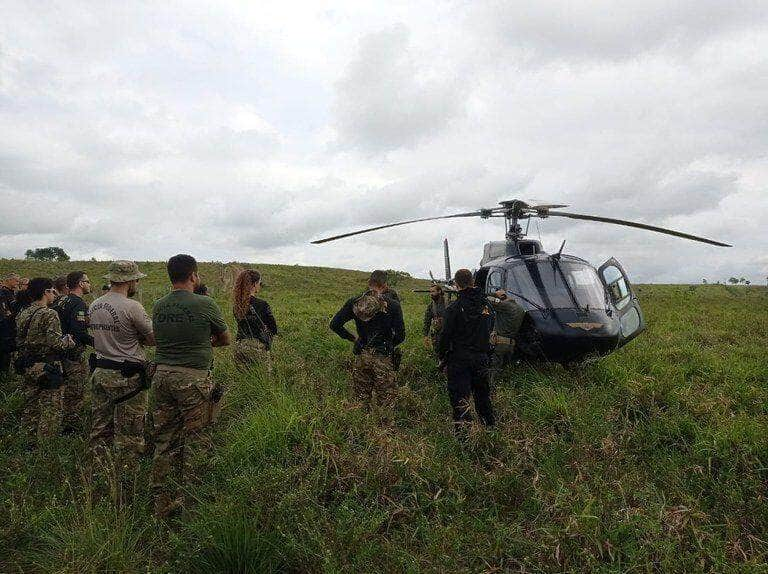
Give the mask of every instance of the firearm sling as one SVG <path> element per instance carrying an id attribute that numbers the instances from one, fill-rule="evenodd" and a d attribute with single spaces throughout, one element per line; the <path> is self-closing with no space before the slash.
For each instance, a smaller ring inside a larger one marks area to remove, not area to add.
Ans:
<path id="1" fill-rule="evenodd" d="M 139 375 L 140 384 L 137 388 L 116 399 L 113 403 L 114 406 L 118 405 L 131 399 L 150 387 L 151 381 L 147 373 L 147 367 L 145 363 L 126 361 L 113 361 L 108 359 L 97 357 L 95 363 L 96 368 L 118 371 L 123 377 L 128 378 Z"/>

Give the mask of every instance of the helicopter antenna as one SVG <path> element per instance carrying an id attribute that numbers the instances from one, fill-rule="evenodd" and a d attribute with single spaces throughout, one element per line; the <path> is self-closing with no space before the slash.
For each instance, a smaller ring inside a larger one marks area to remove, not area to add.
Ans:
<path id="1" fill-rule="evenodd" d="M 449 282 L 452 278 L 450 261 L 449 246 L 447 238 L 444 238 L 444 253 L 445 275 L 445 280 Z"/>
<path id="2" fill-rule="evenodd" d="M 563 241 L 559 250 L 553 257 L 555 257 L 559 259 L 561 257 L 566 240 L 563 240 Z"/>

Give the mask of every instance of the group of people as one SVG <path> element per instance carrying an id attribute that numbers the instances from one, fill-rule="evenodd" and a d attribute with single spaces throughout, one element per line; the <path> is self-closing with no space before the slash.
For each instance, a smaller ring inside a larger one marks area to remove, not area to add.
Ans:
<path id="1" fill-rule="evenodd" d="M 44 277 L 31 279 L 21 298 L 14 275 L 5 278 L 0 296 L 2 337 L 0 352 L 13 358 L 13 367 L 22 377 L 24 427 L 41 439 L 82 430 L 83 399 L 86 382 L 90 380 L 90 427 L 88 435 L 89 459 L 93 469 L 113 467 L 121 478 L 129 478 L 150 445 L 154 447 L 151 481 L 156 515 L 163 518 L 179 511 L 183 505 L 183 481 L 195 450 L 205 449 L 210 441 L 207 430 L 218 414 L 224 390 L 211 377 L 212 347 L 229 345 L 233 341 L 220 309 L 212 298 L 198 293 L 202 284 L 195 259 L 188 255 L 176 255 L 166 263 L 172 290 L 154 303 L 151 319 L 140 303 L 132 298 L 145 274 L 131 261 L 113 261 L 105 277 L 110 287 L 88 307 L 83 297 L 91 292 L 88 274 L 75 270 L 66 276 L 66 286 Z M 256 296 L 262 287 L 259 272 L 245 269 L 238 274 L 233 295 L 234 311 L 238 326 L 235 342 L 235 359 L 240 363 L 257 360 L 267 354 L 278 327 L 268 304 Z M 154 389 L 153 430 L 147 437 L 148 391 L 151 383 Z M 148 363 L 144 348 L 156 346 L 154 360 Z M 4 364 L 9 371 L 10 358 Z"/>
<path id="2" fill-rule="evenodd" d="M 182 485 L 194 450 L 209 447 L 208 429 L 218 416 L 224 389 L 212 379 L 213 348 L 234 343 L 218 305 L 204 290 L 195 258 L 180 253 L 166 262 L 171 291 L 154 303 L 150 319 L 141 304 L 132 298 L 145 275 L 133 261 L 115 261 L 109 265 L 105 292 L 88 306 L 83 297 L 91 292 L 91 279 L 82 271 L 71 271 L 63 281 L 40 277 L 32 279 L 22 292 L 16 274 L 6 277 L 0 290 L 0 366 L 8 371 L 12 354 L 15 371 L 23 375 L 24 426 L 41 438 L 82 430 L 84 394 L 90 380 L 89 457 L 94 469 L 109 462 L 125 476 L 153 446 L 152 487 L 156 516 L 165 517 L 183 508 Z M 515 342 L 497 332 L 505 317 L 508 324 L 522 321 L 522 310 L 507 306 L 503 292 L 490 299 L 474 285 L 472 272 L 462 268 L 454 276 L 456 300 L 447 304 L 442 287 L 434 285 L 424 319 L 425 342 L 432 346 L 447 380 L 447 388 L 457 429 L 463 429 L 471 419 L 470 400 L 473 396 L 476 412 L 483 425 L 495 424 L 490 397 L 490 374 L 496 360 L 503 361 Z M 388 286 L 386 271 L 371 272 L 366 291 L 348 299 L 331 320 L 330 329 L 353 344 L 352 387 L 363 401 L 390 404 L 395 395 L 396 374 L 406 333 L 398 294 Z M 238 365 L 259 363 L 269 367 L 270 347 L 279 330 L 269 304 L 258 296 L 262 286 L 260 272 L 246 269 L 238 272 L 231 297 L 237 326 L 233 356 Z M 147 434 L 148 388 L 154 387 L 153 430 Z M 145 347 L 156 347 L 153 361 L 147 362 Z M 355 325 L 355 334 L 345 327 L 352 320 Z"/>

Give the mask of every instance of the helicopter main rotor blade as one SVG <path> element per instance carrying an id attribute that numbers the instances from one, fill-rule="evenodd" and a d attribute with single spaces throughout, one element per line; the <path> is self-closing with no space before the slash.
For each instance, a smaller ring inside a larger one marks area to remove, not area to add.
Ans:
<path id="1" fill-rule="evenodd" d="M 595 216 L 564 212 L 548 211 L 545 215 L 552 216 L 559 216 L 573 219 L 599 222 L 615 224 L 637 228 L 651 231 L 718 246 L 727 247 L 731 247 L 731 245 L 701 237 L 677 231 L 664 228 L 631 221 Z"/>
<path id="2" fill-rule="evenodd" d="M 317 240 L 310 242 L 313 244 L 319 244 L 374 231 L 404 225 L 421 222 L 444 219 L 481 216 L 482 216 L 484 212 L 491 210 L 485 210 L 479 211 L 442 216 L 416 219 L 378 226 L 339 235 L 327 238 Z"/>

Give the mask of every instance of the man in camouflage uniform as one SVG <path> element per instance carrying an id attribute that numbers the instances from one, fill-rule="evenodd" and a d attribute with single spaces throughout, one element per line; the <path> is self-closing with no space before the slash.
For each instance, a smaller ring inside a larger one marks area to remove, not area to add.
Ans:
<path id="1" fill-rule="evenodd" d="M 395 373 L 392 357 L 397 346 L 405 340 L 405 328 L 400 304 L 386 293 L 386 273 L 378 270 L 372 273 L 368 283 L 369 289 L 362 295 L 350 298 L 331 320 L 330 328 L 341 337 L 354 343 L 353 351 L 355 357 L 352 369 L 352 380 L 354 391 L 359 397 L 368 402 L 374 399 L 381 402 L 391 402 L 395 386 Z M 345 326 L 351 319 L 355 322 L 357 337 L 348 331 Z"/>
<path id="2" fill-rule="evenodd" d="M 188 255 L 176 255 L 168 261 L 167 267 L 173 290 L 155 303 L 153 310 L 153 327 L 157 348 L 155 359 L 157 366 L 154 382 L 156 404 L 153 412 L 155 449 L 153 461 L 152 480 L 156 516 L 165 517 L 182 509 L 184 501 L 182 488 L 188 474 L 193 452 L 211 447 L 207 429 L 217 418 L 222 392 L 213 382 L 210 370 L 213 358 L 212 347 L 230 344 L 230 335 L 219 308 L 212 298 L 195 294 L 194 289 L 201 282 L 195 259 Z"/>
<path id="3" fill-rule="evenodd" d="M 20 277 L 17 274 L 13 273 L 5 277 L 0 286 L 0 373 L 4 373 L 9 371 L 13 352 L 15 348 L 15 317 L 14 310 L 15 292 L 18 286 Z"/>
<path id="4" fill-rule="evenodd" d="M 61 360 L 61 353 L 74 347 L 75 343 L 70 336 L 63 336 L 57 313 L 48 307 L 55 295 L 51 280 L 46 278 L 36 278 L 30 281 L 28 288 L 33 303 L 20 312 L 16 319 L 17 331 L 17 344 L 20 353 L 26 360 L 23 382 L 25 402 L 23 414 L 24 426 L 31 432 L 36 432 L 38 437 L 45 438 L 53 436 L 58 432 L 62 415 L 62 390 L 63 378 Z"/>
<path id="5" fill-rule="evenodd" d="M 75 349 L 65 355 L 62 361 L 64 372 L 65 385 L 63 389 L 63 419 L 62 424 L 64 432 L 74 432 L 82 428 L 82 420 L 84 401 L 84 393 L 88 378 L 88 369 L 85 353 L 86 346 L 93 346 L 93 339 L 88 330 L 88 307 L 82 296 L 91 293 L 91 284 L 87 274 L 82 271 L 73 271 L 67 275 L 67 282 L 68 294 L 60 298 L 53 307 L 59 315 L 63 332 L 72 336 L 76 344 Z"/>
<path id="6" fill-rule="evenodd" d="M 446 306 L 445 295 L 441 286 L 436 284 L 432 284 L 429 289 L 431 301 L 424 313 L 423 328 L 424 341 L 426 346 L 431 346 L 436 354 L 437 345 L 442 328 L 444 315 Z"/>
<path id="7" fill-rule="evenodd" d="M 145 423 L 147 412 L 149 383 L 143 346 L 155 344 L 151 321 L 140 303 L 130 298 L 135 294 L 138 281 L 146 276 L 133 261 L 116 261 L 110 264 L 106 277 L 111 283 L 110 290 L 92 303 L 89 309 L 91 330 L 96 357 L 95 369 L 92 375 L 91 424 L 89 447 L 94 462 L 108 458 L 113 446 L 119 468 L 133 468 L 146 450 L 145 437 Z"/>
<path id="8" fill-rule="evenodd" d="M 525 312 L 517 302 L 509 298 L 504 290 L 498 290 L 488 300 L 491 304 L 495 313 L 494 329 L 491 335 L 491 343 L 494 349 L 491 358 L 492 375 L 497 375 L 506 366 L 511 364 L 514 354 L 516 337 L 525 316 Z"/>

